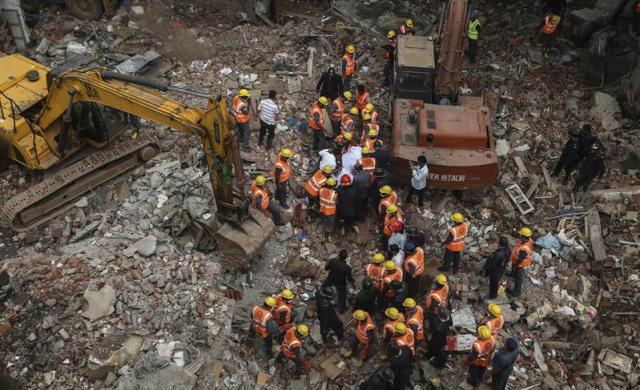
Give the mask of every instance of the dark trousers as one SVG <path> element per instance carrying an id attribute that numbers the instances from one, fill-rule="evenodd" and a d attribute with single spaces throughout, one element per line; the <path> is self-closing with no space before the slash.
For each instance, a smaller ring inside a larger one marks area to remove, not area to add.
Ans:
<path id="1" fill-rule="evenodd" d="M 560 171 L 564 169 L 565 175 L 563 180 L 563 184 L 566 184 L 568 181 L 572 172 L 574 171 L 577 165 L 577 162 L 576 162 L 572 164 L 565 164 L 560 161 L 556 164 L 556 165 L 552 174 L 552 176 L 556 176 L 559 175 Z"/>
<path id="2" fill-rule="evenodd" d="M 279 183 L 276 188 L 275 195 L 276 200 L 278 201 L 283 208 L 288 209 L 287 201 L 288 183 L 289 182 L 282 182 L 284 183 Z"/>
<path id="3" fill-rule="evenodd" d="M 414 194 L 417 194 L 418 201 L 417 205 L 420 207 L 424 206 L 423 205 L 424 197 L 425 190 L 426 192 L 426 187 L 420 190 L 416 189 L 411 186 L 410 186 L 408 194 L 406 199 L 406 203 L 412 203 L 412 199 Z"/>
<path id="4" fill-rule="evenodd" d="M 322 283 L 322 287 L 330 287 L 332 286 L 336 288 L 338 295 L 337 304 L 338 302 L 338 307 L 341 313 L 345 312 L 347 309 L 347 285 L 343 284 L 333 285 L 330 281 L 326 280 Z"/>
<path id="5" fill-rule="evenodd" d="M 471 64 L 475 64 L 476 60 L 478 43 L 478 40 L 470 39 L 468 39 L 468 47 L 469 63 Z"/>
<path id="6" fill-rule="evenodd" d="M 270 125 L 261 120 L 260 121 L 261 125 L 259 135 L 259 146 L 262 146 L 265 135 L 267 135 L 266 144 L 266 149 L 268 150 L 272 149 L 273 145 L 273 141 L 275 136 L 275 125 Z"/>
<path id="7" fill-rule="evenodd" d="M 500 272 L 493 272 L 493 273 L 489 275 L 489 299 L 493 299 L 497 298 L 497 294 L 501 277 L 502 276 Z"/>
<path id="8" fill-rule="evenodd" d="M 326 344 L 328 343 L 328 338 L 330 331 L 333 331 L 339 341 L 342 341 L 344 337 L 344 327 L 342 322 L 337 316 L 333 316 L 329 318 L 324 319 L 319 317 L 320 321 L 320 331 L 323 342 Z"/>
<path id="9" fill-rule="evenodd" d="M 470 364 L 468 369 L 468 373 L 467 382 L 468 383 L 473 386 L 479 386 L 486 371 L 486 367 L 474 365 L 475 364 Z"/>
<path id="10" fill-rule="evenodd" d="M 318 130 L 310 129 L 313 133 L 313 149 L 317 151 L 320 150 L 325 149 L 326 142 L 326 138 L 323 130 Z"/>
<path id="11" fill-rule="evenodd" d="M 542 33 L 543 36 L 542 41 L 543 39 L 544 52 L 545 56 L 548 56 L 548 54 L 554 41 L 555 34 L 546 34 Z"/>
<path id="12" fill-rule="evenodd" d="M 408 297 L 414 298 L 415 299 L 418 295 L 418 291 L 420 284 L 421 279 L 421 275 L 419 276 L 414 277 L 408 273 L 405 273 L 408 290 Z"/>
<path id="13" fill-rule="evenodd" d="M 336 215 L 331 215 L 329 216 L 322 214 L 322 226 L 323 232 L 325 236 L 326 237 L 332 233 L 335 227 Z"/>
<path id="14" fill-rule="evenodd" d="M 453 267 L 453 273 L 457 273 L 459 269 L 460 260 L 461 256 L 461 252 L 455 252 L 448 249 L 445 249 L 444 262 L 443 267 L 443 271 L 448 271 L 452 265 Z"/>
<path id="15" fill-rule="evenodd" d="M 272 336 L 269 332 L 266 337 L 257 336 L 259 335 L 254 331 L 253 327 L 251 327 L 249 331 L 249 340 L 255 340 L 255 337 L 260 337 L 263 343 L 265 353 L 269 356 L 270 356 L 272 352 L 273 342 L 273 338 Z"/>
<path id="16" fill-rule="evenodd" d="M 346 91 L 350 90 L 351 88 L 351 86 L 352 76 L 343 76 L 342 81 L 343 79 L 343 90 Z"/>
<path id="17" fill-rule="evenodd" d="M 372 344 L 374 340 L 370 340 L 369 344 L 362 344 L 354 334 L 350 343 L 350 347 L 352 352 L 354 356 L 359 353 L 359 358 L 364 361 L 368 356 L 371 349 Z"/>
<path id="18" fill-rule="evenodd" d="M 427 345 L 427 349 L 426 358 L 433 367 L 440 369 L 444 368 L 447 361 L 447 354 L 445 348 L 446 339 L 444 340 L 437 340 L 437 342 L 431 340 Z"/>
<path id="19" fill-rule="evenodd" d="M 632 31 L 636 34 L 640 34 L 640 13 L 635 13 L 633 21 L 633 27 Z"/>
<path id="20" fill-rule="evenodd" d="M 275 202 L 270 201 L 269 203 L 268 210 L 273 220 L 274 224 L 280 226 L 284 224 L 284 222 L 281 215 L 279 207 L 275 204 Z"/>
<path id="21" fill-rule="evenodd" d="M 239 137 L 238 137 L 241 142 L 241 145 L 243 149 L 249 149 L 250 147 L 250 123 L 248 120 L 247 122 L 240 124 L 242 123 L 237 123 L 237 127 L 239 132 Z"/>
<path id="22" fill-rule="evenodd" d="M 409 388 L 409 382 L 411 375 L 412 371 L 412 367 L 410 366 L 407 368 L 405 368 L 395 373 L 395 379 L 394 383 L 393 390 L 403 390 Z"/>
<path id="23" fill-rule="evenodd" d="M 340 130 L 341 126 L 340 121 L 333 121 L 331 122 L 332 128 L 333 136 L 336 137 L 340 134 Z"/>
<path id="24" fill-rule="evenodd" d="M 492 375 L 491 388 L 493 390 L 505 390 L 507 386 L 509 378 L 511 371 L 507 370 L 503 370 L 503 371 L 496 374 Z"/>
<path id="25" fill-rule="evenodd" d="M 587 176 L 579 175 L 576 179 L 575 185 L 573 191 L 573 192 L 586 191 L 587 191 L 590 185 L 594 178 L 594 176 Z"/>
<path id="26" fill-rule="evenodd" d="M 526 271 L 524 268 L 515 268 L 513 271 L 513 275 L 515 280 L 514 289 L 512 290 L 510 295 L 517 297 L 521 295 Z"/>

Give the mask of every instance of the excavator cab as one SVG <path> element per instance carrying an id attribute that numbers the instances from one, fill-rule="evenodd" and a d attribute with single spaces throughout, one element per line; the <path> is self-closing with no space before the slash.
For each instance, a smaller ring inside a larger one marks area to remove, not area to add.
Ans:
<path id="1" fill-rule="evenodd" d="M 434 45 L 432 40 L 424 36 L 414 36 L 406 35 L 397 37 L 397 43 L 396 47 L 397 55 L 395 63 L 393 93 L 394 98 L 421 100 L 425 102 L 430 102 L 434 100 L 433 92 L 433 88 L 436 69 L 434 55 Z"/>

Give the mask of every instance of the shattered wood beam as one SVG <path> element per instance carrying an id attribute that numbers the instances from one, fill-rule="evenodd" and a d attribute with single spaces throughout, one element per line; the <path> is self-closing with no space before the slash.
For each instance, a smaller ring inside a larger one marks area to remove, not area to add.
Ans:
<path id="1" fill-rule="evenodd" d="M 590 239 L 593 255 L 594 260 L 599 262 L 607 260 L 606 248 L 602 239 L 602 234 L 599 213 L 598 215 L 597 209 L 586 217 L 585 225 L 587 226 L 589 239 Z"/>
<path id="2" fill-rule="evenodd" d="M 542 169 L 546 185 L 550 191 L 555 192 L 556 190 L 555 186 L 552 180 L 549 172 L 546 167 L 543 164 Z"/>
<path id="3" fill-rule="evenodd" d="M 526 197 L 530 200 L 531 200 L 532 196 L 537 190 L 540 183 L 540 181 L 537 175 L 533 175 L 535 176 L 532 176 L 532 182 L 529 188 L 526 193 Z"/>
<path id="4" fill-rule="evenodd" d="M 313 76 L 313 69 L 314 55 L 316 51 L 315 47 L 309 47 L 309 51 L 310 53 L 307 65 L 307 76 L 310 78 L 314 77 Z"/>

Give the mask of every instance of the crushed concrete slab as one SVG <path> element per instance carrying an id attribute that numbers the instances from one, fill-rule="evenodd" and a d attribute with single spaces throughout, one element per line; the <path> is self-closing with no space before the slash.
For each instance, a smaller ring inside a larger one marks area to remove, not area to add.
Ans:
<path id="1" fill-rule="evenodd" d="M 116 300 L 115 290 L 111 286 L 107 285 L 99 290 L 91 290 L 89 287 L 85 292 L 83 297 L 88 303 L 88 307 L 82 314 L 82 316 L 92 321 L 96 320 L 110 314 L 114 311 L 113 305 Z"/>
<path id="2" fill-rule="evenodd" d="M 125 256 L 132 257 L 136 252 L 142 256 L 147 257 L 153 256 L 156 252 L 157 246 L 157 238 L 153 236 L 147 236 L 133 244 L 122 252 Z"/>

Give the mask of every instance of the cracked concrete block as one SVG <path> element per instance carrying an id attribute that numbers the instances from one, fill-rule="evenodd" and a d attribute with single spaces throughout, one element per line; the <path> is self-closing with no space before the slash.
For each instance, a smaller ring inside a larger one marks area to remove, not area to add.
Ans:
<path id="1" fill-rule="evenodd" d="M 82 297 L 88 302 L 88 307 L 82 314 L 82 316 L 92 321 L 96 320 L 110 314 L 114 310 L 113 305 L 116 300 L 115 290 L 110 286 L 106 285 L 100 290 L 93 290 L 87 289 Z"/>

